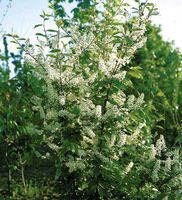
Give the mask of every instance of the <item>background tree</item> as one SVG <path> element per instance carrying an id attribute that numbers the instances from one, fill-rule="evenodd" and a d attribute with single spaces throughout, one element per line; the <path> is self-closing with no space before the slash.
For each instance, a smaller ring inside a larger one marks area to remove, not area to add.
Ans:
<path id="1" fill-rule="evenodd" d="M 31 164 L 34 155 L 37 148 L 37 145 L 40 141 L 40 137 L 35 130 L 35 126 L 40 122 L 36 122 L 41 118 L 33 112 L 32 107 L 30 100 L 33 94 L 41 95 L 41 80 L 37 78 L 32 70 L 32 66 L 24 61 L 23 56 L 23 52 L 21 49 L 16 54 L 9 52 L 8 45 L 6 37 L 4 37 L 4 52 L 1 54 L 0 77 L 0 137 L 1 165 L 0 172 L 3 178 L 1 183 L 5 193 L 5 195 L 12 195 L 14 186 L 18 187 L 17 182 L 21 176 L 22 185 L 24 189 L 26 194 L 27 186 L 25 174 L 25 168 Z M 15 76 L 11 78 L 13 71 L 9 69 L 11 65 L 12 69 L 14 66 L 14 72 Z"/>
<path id="2" fill-rule="evenodd" d="M 156 132 L 164 134 L 165 138 L 169 145 L 173 146 L 174 144 L 181 145 L 181 118 L 182 120 L 181 112 L 182 98 L 182 94 L 180 89 L 182 81 L 181 68 L 181 54 L 178 49 L 175 49 L 173 43 L 167 42 L 162 39 L 161 32 L 161 28 L 153 25 L 149 24 L 146 33 L 147 41 L 143 48 L 138 51 L 135 56 L 131 65 L 135 67 L 132 69 L 137 71 L 133 72 L 128 73 L 132 79 L 133 84 L 134 88 L 133 92 L 136 91 L 145 93 L 145 99 L 149 105 L 153 107 L 150 114 L 153 120 L 152 126 L 151 126 L 154 137 Z M 141 73 L 141 76 L 137 75 Z"/>

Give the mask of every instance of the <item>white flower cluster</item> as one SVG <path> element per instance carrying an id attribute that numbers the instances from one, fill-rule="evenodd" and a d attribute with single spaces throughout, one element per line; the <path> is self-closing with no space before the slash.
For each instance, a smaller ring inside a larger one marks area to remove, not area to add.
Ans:
<path id="1" fill-rule="evenodd" d="M 80 107 L 79 105 L 80 109 L 80 115 L 83 117 L 91 117 L 95 116 L 95 110 L 96 108 L 92 101 L 88 99 L 85 100 L 80 102 Z"/>
<path id="2" fill-rule="evenodd" d="M 58 71 L 59 70 L 51 66 L 50 65 L 47 69 L 48 73 L 48 77 L 49 76 L 51 80 L 59 80 L 61 75 L 60 76 L 60 72 Z"/>
<path id="3" fill-rule="evenodd" d="M 166 150 L 166 146 L 164 136 L 162 135 L 161 134 L 158 140 L 157 139 L 156 145 L 152 144 L 151 147 L 150 159 L 152 160 L 156 158 L 156 154 L 157 156 L 161 156 L 161 152 Z"/>
<path id="4" fill-rule="evenodd" d="M 114 94 L 110 97 L 113 97 L 111 99 L 115 102 L 116 102 L 119 107 L 122 107 L 124 104 L 126 100 L 126 95 L 121 91 L 120 91 L 116 94 Z"/>
<path id="5" fill-rule="evenodd" d="M 127 102 L 128 108 L 132 110 L 133 109 L 135 109 L 140 108 L 144 101 L 144 94 L 143 93 L 141 94 L 140 95 L 137 99 L 134 95 L 130 95 L 127 100 Z"/>
<path id="6" fill-rule="evenodd" d="M 177 185 L 182 184 L 181 173 L 182 175 L 182 168 L 180 155 L 179 148 L 175 148 L 175 150 L 171 151 L 167 151 L 167 149 L 165 141 L 163 135 L 160 135 L 159 139 L 157 140 L 156 145 L 151 145 L 151 149 L 150 160 L 155 161 L 155 164 L 153 168 L 152 175 L 152 179 L 154 182 L 158 182 L 160 178 L 160 175 L 163 176 L 163 172 L 165 174 L 171 173 L 169 174 L 172 174 L 170 181 L 170 183 L 174 185 L 177 184 Z M 165 155 L 166 159 L 164 159 L 164 157 Z M 159 176 L 159 172 L 161 172 L 161 173 Z M 161 154 L 162 152 L 163 154 L 163 155 Z M 178 176 L 175 175 L 178 174 Z"/>
<path id="7" fill-rule="evenodd" d="M 144 99 L 144 94 L 143 93 L 141 94 L 140 95 L 136 100 L 135 103 L 134 107 L 135 105 L 135 108 L 137 108 L 141 107 L 142 103 L 143 105 Z"/>
<path id="8" fill-rule="evenodd" d="M 170 172 L 171 170 L 172 161 L 170 157 L 168 157 L 165 162 L 165 170 L 166 172 Z"/>
<path id="9" fill-rule="evenodd" d="M 134 24 L 134 27 L 135 31 L 131 32 L 130 37 L 135 41 L 141 41 L 141 39 L 145 38 L 143 37 L 146 31 L 146 27 L 145 24 L 141 23 L 140 25 L 138 22 Z"/>
<path id="10" fill-rule="evenodd" d="M 52 109 L 48 109 L 50 110 L 47 110 L 46 117 L 47 120 L 56 120 L 58 116 L 58 114 L 57 110 Z"/>
<path id="11" fill-rule="evenodd" d="M 122 132 L 121 131 L 119 142 L 119 146 L 121 147 L 125 145 L 127 138 L 127 134 L 126 134 Z"/>
<path id="12" fill-rule="evenodd" d="M 100 118 L 102 115 L 102 109 L 101 105 L 97 105 L 95 111 L 95 113 L 96 117 Z"/>
<path id="13" fill-rule="evenodd" d="M 121 113 L 119 109 L 116 105 L 112 106 L 109 110 L 109 107 L 106 112 L 102 117 L 101 120 L 103 121 L 107 121 L 107 120 L 112 118 L 116 118 L 121 115 Z"/>
<path id="14" fill-rule="evenodd" d="M 126 175 L 130 172 L 134 165 L 135 164 L 131 161 L 127 166 L 125 170 L 125 173 Z"/>
<path id="15" fill-rule="evenodd" d="M 59 101 L 60 105 L 63 105 L 61 106 L 65 105 L 66 99 L 64 95 L 60 95 L 59 97 Z"/>
<path id="16" fill-rule="evenodd" d="M 159 180 L 158 172 L 159 172 L 161 165 L 161 160 L 156 160 L 156 162 L 153 169 L 152 176 L 153 181 L 156 182 Z"/>
<path id="17" fill-rule="evenodd" d="M 151 146 L 150 159 L 153 160 L 157 157 L 156 156 L 157 152 L 155 147 L 153 143 Z"/>
<path id="18" fill-rule="evenodd" d="M 53 86 L 53 85 L 50 79 L 48 78 L 47 77 L 46 82 L 47 97 L 48 103 L 49 103 L 53 106 L 55 106 L 58 102 L 59 97 L 58 92 Z"/>
<path id="19" fill-rule="evenodd" d="M 122 71 L 121 73 L 116 73 L 118 74 L 113 75 L 113 79 L 114 78 L 121 80 L 124 80 L 127 73 L 126 71 Z"/>
<path id="20" fill-rule="evenodd" d="M 73 119 L 74 117 L 74 115 L 68 111 L 66 110 L 60 110 L 58 113 L 59 117 L 66 117 L 70 119 Z"/>
<path id="21" fill-rule="evenodd" d="M 160 135 L 160 138 L 157 140 L 156 145 L 156 151 L 157 155 L 161 156 L 161 152 L 167 149 L 166 148 L 165 140 L 163 135 Z"/>
<path id="22" fill-rule="evenodd" d="M 134 141 L 138 138 L 142 128 L 147 125 L 144 123 L 139 123 L 139 124 L 135 130 L 133 134 L 128 136 L 128 141 L 130 142 Z M 141 143 L 143 142 L 142 140 Z M 138 145 L 140 145 L 139 143 Z"/>
<path id="23" fill-rule="evenodd" d="M 109 60 L 107 61 L 101 56 L 100 55 L 99 64 L 99 68 L 103 73 L 104 75 L 109 76 L 110 76 L 116 67 L 116 63 L 118 60 L 117 56 L 115 56 L 117 55 L 113 53 L 109 56 Z"/>
<path id="24" fill-rule="evenodd" d="M 135 96 L 133 95 L 129 95 L 128 99 L 127 100 L 128 107 L 131 108 L 133 107 L 135 99 Z"/>
<path id="25" fill-rule="evenodd" d="M 70 155 L 68 162 L 65 163 L 65 165 L 69 168 L 69 172 L 72 173 L 74 171 L 78 170 L 79 169 L 83 170 L 85 167 L 85 166 L 84 162 L 80 159 L 76 159 L 76 160 L 72 157 Z"/>
<path id="26" fill-rule="evenodd" d="M 182 163 L 180 161 L 180 154 L 179 149 L 175 149 L 173 157 L 174 170 L 179 173 L 180 171 L 182 174 Z"/>
<path id="27" fill-rule="evenodd" d="M 95 138 L 96 135 L 93 130 L 89 127 L 84 127 L 83 130 L 83 134 L 88 136 L 88 137 L 92 139 Z"/>

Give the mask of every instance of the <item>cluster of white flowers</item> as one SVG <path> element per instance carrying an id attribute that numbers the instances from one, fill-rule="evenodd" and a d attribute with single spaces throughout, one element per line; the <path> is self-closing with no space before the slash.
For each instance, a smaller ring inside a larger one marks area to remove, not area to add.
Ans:
<path id="1" fill-rule="evenodd" d="M 41 105 L 42 101 L 42 99 L 41 98 L 37 96 L 33 96 L 31 99 L 31 102 L 36 105 L 39 106 Z"/>
<path id="2" fill-rule="evenodd" d="M 156 182 L 159 180 L 158 172 L 159 172 L 161 165 L 161 160 L 157 159 L 153 169 L 152 176 L 153 181 Z"/>
<path id="3" fill-rule="evenodd" d="M 139 123 L 138 127 L 137 128 L 134 132 L 133 136 L 137 136 L 140 132 L 140 130 L 147 124 L 143 123 Z"/>
<path id="4" fill-rule="evenodd" d="M 128 99 L 127 100 L 127 104 L 129 108 L 133 108 L 134 103 L 135 99 L 135 96 L 133 95 L 129 95 Z"/>
<path id="5" fill-rule="evenodd" d="M 59 97 L 59 101 L 60 105 L 65 105 L 66 99 L 64 95 L 60 95 Z"/>
<path id="6" fill-rule="evenodd" d="M 46 85 L 47 95 L 47 99 L 49 103 L 53 106 L 54 104 L 55 106 L 58 101 L 59 97 L 58 91 L 54 88 L 52 83 L 50 79 L 48 77 L 46 80 Z"/>
<path id="7" fill-rule="evenodd" d="M 166 149 L 166 147 L 165 140 L 163 135 L 160 135 L 160 136 L 156 143 L 156 149 L 157 155 L 161 156 L 161 152 Z"/>
<path id="8" fill-rule="evenodd" d="M 158 182 L 160 178 L 160 175 L 163 176 L 163 173 L 159 174 L 160 171 L 165 173 L 166 174 L 170 173 L 171 174 L 172 174 L 170 181 L 171 184 L 173 184 L 173 187 L 176 183 L 178 185 L 182 183 L 181 175 L 182 173 L 182 168 L 180 155 L 179 148 L 175 148 L 175 150 L 171 151 L 167 151 L 167 149 L 165 141 L 163 135 L 160 135 L 159 139 L 156 141 L 156 145 L 151 145 L 151 147 L 150 160 L 151 160 L 155 161 L 155 165 L 154 165 L 151 177 L 154 182 Z M 163 154 L 163 155 L 161 154 L 162 152 Z M 166 157 L 166 159 L 163 158 Z M 178 174 L 178 176 L 175 175 Z"/>
<path id="9" fill-rule="evenodd" d="M 142 36 L 144 36 L 146 29 L 146 27 L 144 23 L 139 24 L 138 20 L 134 25 L 134 27 L 135 31 L 131 32 L 130 36 L 133 40 L 138 41 L 139 41 L 145 37 Z"/>
<path id="10" fill-rule="evenodd" d="M 110 56 L 108 61 L 106 60 L 101 56 L 100 55 L 99 64 L 99 68 L 103 73 L 104 75 L 109 76 L 110 76 L 116 67 L 116 62 L 117 64 L 118 59 L 116 55 L 117 54 L 112 53 Z"/>
<path id="11" fill-rule="evenodd" d="M 89 127 L 84 127 L 83 129 L 83 133 L 87 135 L 88 136 L 90 136 L 88 137 L 92 139 L 95 138 L 96 135 L 93 130 Z"/>
<path id="12" fill-rule="evenodd" d="M 69 172 L 72 173 L 74 171 L 78 170 L 79 169 L 83 170 L 85 167 L 85 166 L 84 162 L 80 159 L 76 159 L 76 160 L 71 156 L 70 155 L 68 162 L 67 161 L 65 165 L 69 168 Z"/>
<path id="13" fill-rule="evenodd" d="M 157 151 L 156 150 L 154 144 L 151 145 L 150 159 L 153 160 L 156 158 Z"/>
<path id="14" fill-rule="evenodd" d="M 180 161 L 180 154 L 179 149 L 175 149 L 173 157 L 174 170 L 177 172 L 181 172 L 182 174 L 182 163 Z"/>
<path id="15" fill-rule="evenodd" d="M 74 115 L 66 110 L 60 110 L 58 113 L 59 117 L 66 117 L 70 119 L 73 119 L 74 117 Z"/>
<path id="16" fill-rule="evenodd" d="M 47 110 L 46 117 L 47 120 L 56 120 L 58 116 L 58 114 L 57 110 L 52 109 L 48 109 L 50 110 Z"/>
<path id="17" fill-rule="evenodd" d="M 110 163 L 110 159 L 99 152 L 97 151 L 94 152 L 94 153 L 96 157 L 100 159 L 100 161 L 101 159 L 103 163 Z"/>
<path id="18" fill-rule="evenodd" d="M 126 100 L 126 95 L 121 91 L 120 90 L 117 94 L 113 94 L 112 96 L 112 100 L 116 102 L 119 107 L 122 107 L 124 104 Z"/>
<path id="19" fill-rule="evenodd" d="M 80 114 L 82 117 L 86 117 L 95 116 L 95 110 L 96 108 L 92 101 L 88 99 L 85 100 L 80 102 L 80 106 L 79 104 L 80 110 Z"/>
<path id="20" fill-rule="evenodd" d="M 95 109 L 95 113 L 96 117 L 100 118 L 102 115 L 102 106 L 101 105 L 97 105 Z"/>
<path id="21" fill-rule="evenodd" d="M 125 170 L 125 173 L 126 175 L 130 172 L 134 165 L 135 164 L 131 161 L 127 166 Z"/>
<path id="22" fill-rule="evenodd" d="M 115 118 L 121 115 L 121 113 L 119 109 L 115 104 L 113 107 L 112 105 L 112 107 L 107 109 L 106 113 L 102 116 L 101 120 L 104 121 L 106 121 L 111 118 Z"/>
<path id="23" fill-rule="evenodd" d="M 54 151 L 58 152 L 60 148 L 60 147 L 53 143 L 49 143 L 49 141 L 47 144 L 49 148 L 53 150 Z"/>
<path id="24" fill-rule="evenodd" d="M 135 101 L 134 108 L 140 108 L 141 106 L 144 102 L 144 94 L 143 93 L 141 94 L 140 95 Z"/>
<path id="25" fill-rule="evenodd" d="M 139 123 L 139 124 L 132 135 L 128 136 L 128 141 L 130 142 L 135 141 L 138 137 L 141 131 L 141 129 L 145 126 L 147 125 L 144 123 Z M 141 143 L 143 142 L 142 140 Z M 140 145 L 139 143 L 138 145 Z"/>
<path id="26" fill-rule="evenodd" d="M 88 144 L 93 144 L 94 140 L 93 142 L 93 139 L 84 135 L 83 137 L 83 141 Z"/>
<path id="27" fill-rule="evenodd" d="M 113 74 L 113 78 L 119 79 L 120 80 L 124 80 L 126 76 L 127 72 L 125 71 L 120 72 L 122 73 L 118 73 L 114 75 Z"/>
<path id="28" fill-rule="evenodd" d="M 127 138 L 127 134 L 126 134 L 122 132 L 121 131 L 119 142 L 119 146 L 121 146 L 121 147 L 125 145 Z"/>
<path id="29" fill-rule="evenodd" d="M 166 150 L 166 146 L 164 136 L 162 135 L 161 134 L 158 140 L 157 139 L 156 145 L 152 144 L 151 147 L 150 159 L 152 160 L 156 158 L 156 154 L 157 156 L 161 156 L 161 152 Z"/>
<path id="30" fill-rule="evenodd" d="M 54 68 L 56 67 L 50 66 L 47 68 L 47 71 L 48 75 L 51 80 L 59 80 L 61 75 L 60 74 L 58 70 L 59 69 Z"/>
<path id="31" fill-rule="evenodd" d="M 172 161 L 170 157 L 168 157 L 165 162 L 165 170 L 166 172 L 170 172 L 171 170 Z"/>

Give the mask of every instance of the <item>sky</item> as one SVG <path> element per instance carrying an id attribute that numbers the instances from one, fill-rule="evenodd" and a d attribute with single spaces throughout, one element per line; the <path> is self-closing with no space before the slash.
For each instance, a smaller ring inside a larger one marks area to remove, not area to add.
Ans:
<path id="1" fill-rule="evenodd" d="M 41 14 L 43 10 L 47 10 L 48 6 L 48 0 L 12 0 L 11 8 L 9 10 L 2 24 L 3 30 L 7 33 L 13 33 L 11 32 L 17 33 L 17 34 L 27 38 L 28 37 L 32 38 L 34 33 L 34 32 L 33 28 L 35 24 L 38 24 L 42 22 L 40 15 Z M 9 0 L 0 0 L 0 20 L 5 11 Z"/>
<path id="2" fill-rule="evenodd" d="M 33 40 L 35 39 L 34 35 L 35 31 L 33 28 L 35 24 L 41 23 L 40 15 L 44 9 L 44 11 L 48 11 L 48 0 L 12 0 L 12 4 L 7 13 L 0 27 L 0 31 L 3 26 L 4 31 L 11 33 L 12 31 L 23 37 L 32 39 Z M 162 26 L 162 34 L 165 40 L 172 41 L 172 39 L 175 43 L 175 46 L 180 48 L 182 53 L 182 30 L 181 26 L 182 12 L 182 0 L 151 0 L 156 4 L 159 9 L 160 15 L 153 17 L 152 21 L 156 24 Z M 0 0 L 0 22 L 6 10 L 9 0 Z"/>
<path id="3" fill-rule="evenodd" d="M 171 41 L 174 40 L 175 44 L 176 47 L 180 48 L 181 52 L 182 52 L 182 9 L 182 0 L 153 0 L 153 1 L 157 6 L 159 10 L 160 15 L 153 18 L 153 22 L 158 25 L 161 25 L 162 29 L 162 34 L 165 40 Z"/>

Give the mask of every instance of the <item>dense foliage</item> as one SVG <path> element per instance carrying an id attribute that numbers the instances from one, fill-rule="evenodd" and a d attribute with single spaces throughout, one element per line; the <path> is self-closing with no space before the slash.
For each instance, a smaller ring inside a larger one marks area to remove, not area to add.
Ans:
<path id="1" fill-rule="evenodd" d="M 157 14 L 157 10 L 152 3 L 135 0 L 131 5 L 121 0 L 105 1 L 90 0 L 76 1 L 67 1 L 76 5 L 70 17 L 65 10 L 61 0 L 50 0 L 50 6 L 55 13 L 50 15 L 43 12 L 42 17 L 43 23 L 34 27 L 43 31 L 37 32 L 38 44 L 34 46 L 28 41 L 15 35 L 8 35 L 19 48 L 17 55 L 9 52 L 6 38 L 4 38 L 4 51 L 1 55 L 0 88 L 0 135 L 1 141 L 0 145 L 2 162 L 0 188 L 2 198 L 19 199 L 141 199 L 180 199 L 182 182 L 181 169 L 181 105 L 181 54 L 172 44 L 164 41 L 160 35 L 160 29 L 150 24 L 150 16 Z M 56 23 L 54 29 L 46 29 L 46 23 L 49 19 Z M 15 77 L 11 79 L 9 67 L 13 63 L 15 71 Z"/>
<path id="2" fill-rule="evenodd" d="M 182 57 L 178 49 L 174 49 L 173 44 L 168 42 L 164 42 L 160 34 L 160 27 L 148 26 L 146 34 L 148 39 L 146 43 L 143 48 L 138 51 L 131 65 L 138 66 L 140 67 L 139 70 L 143 75 L 143 79 L 138 79 L 132 80 L 135 86 L 134 90 L 145 93 L 145 100 L 151 102 L 155 110 L 152 111 L 154 121 L 153 134 L 155 131 L 160 132 L 165 135 L 166 140 L 170 146 L 177 144 L 181 144 L 181 122 L 182 116 L 181 109 L 182 101 L 181 80 L 181 61 Z"/>

